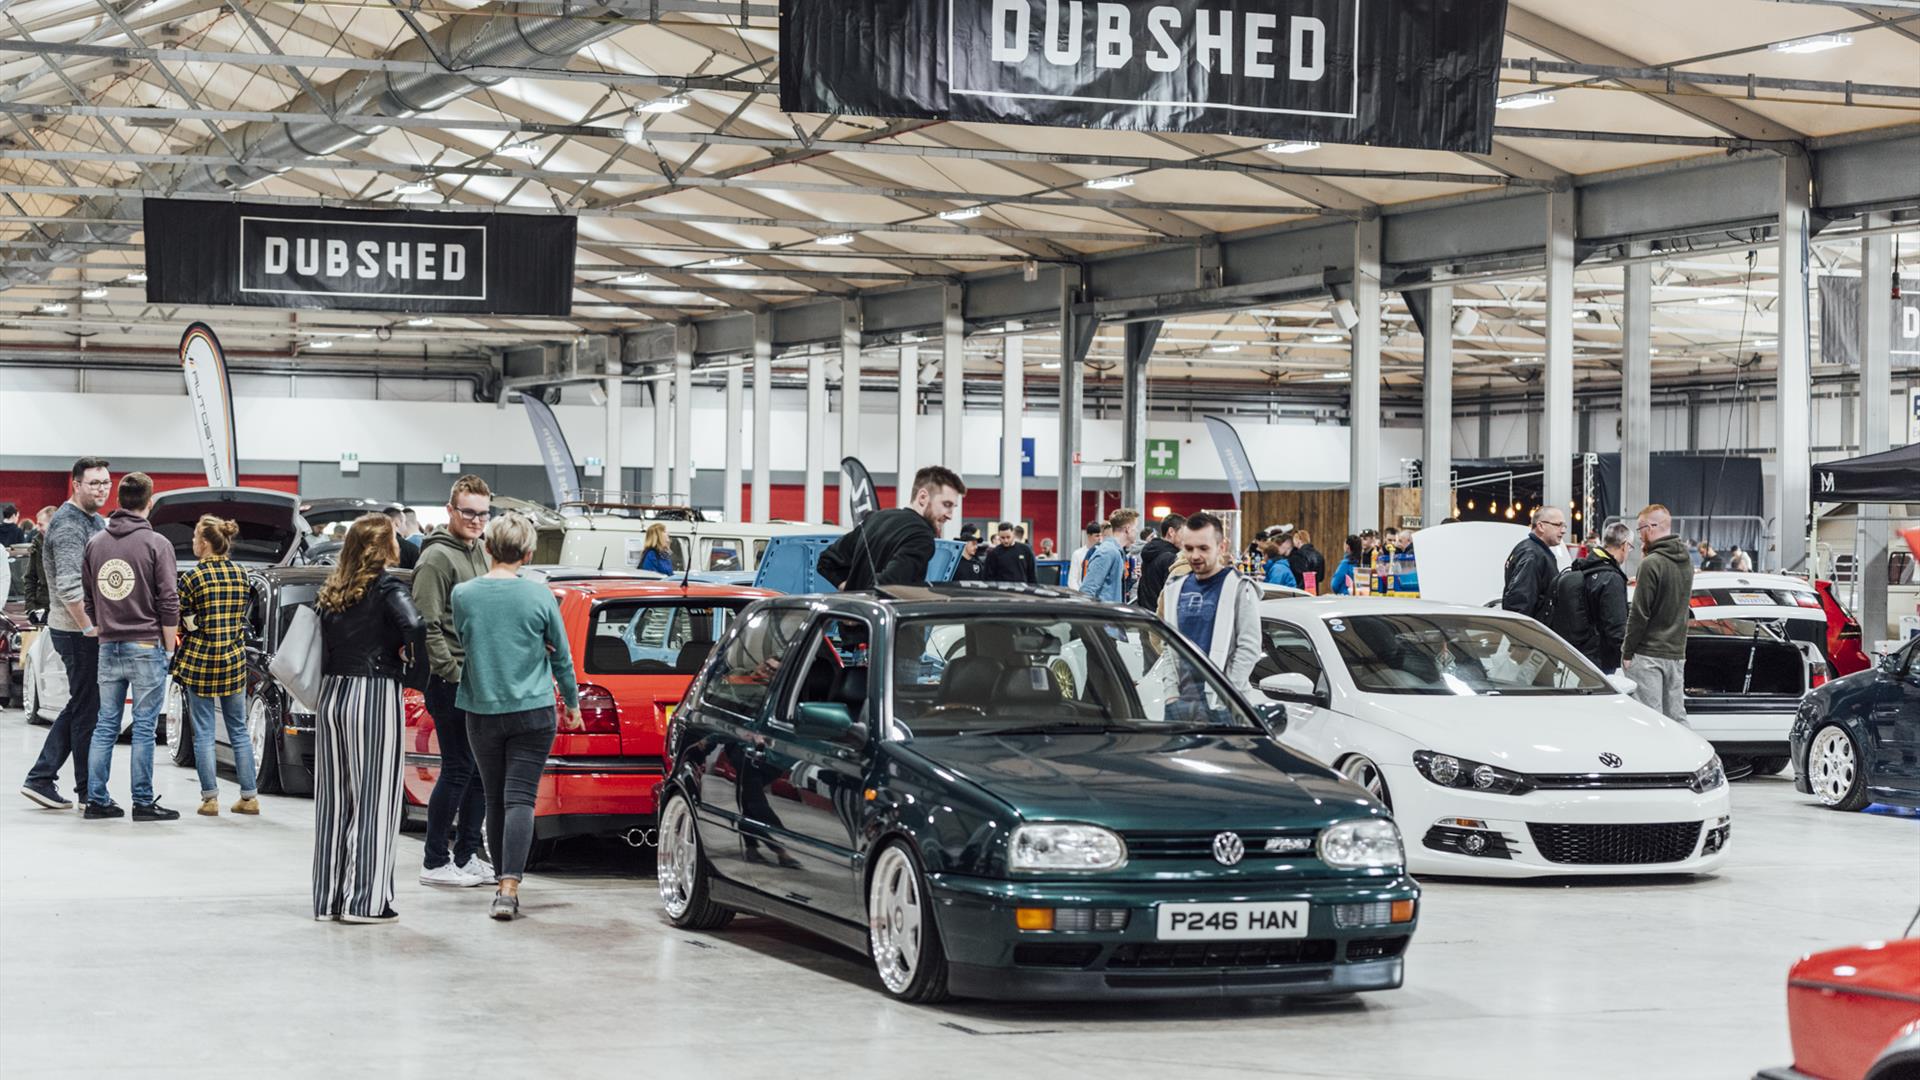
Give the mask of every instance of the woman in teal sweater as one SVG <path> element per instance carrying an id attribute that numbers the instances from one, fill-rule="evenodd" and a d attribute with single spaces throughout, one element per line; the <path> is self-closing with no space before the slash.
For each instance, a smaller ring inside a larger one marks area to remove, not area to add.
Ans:
<path id="1" fill-rule="evenodd" d="M 497 891 L 490 910 L 492 918 L 507 922 L 519 914 L 518 892 L 533 837 L 534 812 L 539 781 L 556 731 L 555 686 L 566 702 L 571 727 L 579 728 L 581 721 L 573 663 L 558 604 L 546 585 L 517 576 L 536 543 L 536 526 L 523 515 L 508 512 L 491 520 L 483 539 L 493 565 L 489 573 L 456 586 L 451 593 L 452 619 L 467 656 L 455 704 L 467 714 L 470 742 L 486 794 L 488 844 L 497 866 Z"/>

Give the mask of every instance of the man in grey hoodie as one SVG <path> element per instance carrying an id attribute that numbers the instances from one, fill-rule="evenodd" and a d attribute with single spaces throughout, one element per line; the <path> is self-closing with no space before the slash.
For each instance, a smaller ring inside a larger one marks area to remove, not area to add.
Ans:
<path id="1" fill-rule="evenodd" d="M 488 573 L 489 566 L 480 541 L 491 515 L 489 486 L 478 476 L 462 475 L 453 483 L 448 503 L 448 526 L 430 533 L 423 542 L 411 584 L 414 603 L 426 625 L 427 652 L 431 674 L 424 696 L 427 709 L 433 719 L 441 756 L 439 771 L 428 804 L 423 869 L 419 879 L 423 884 L 468 887 L 494 882 L 494 871 L 481 852 L 486 818 L 486 800 L 468 738 L 467 715 L 455 702 L 466 656 L 452 619 L 451 596 L 454 586 Z M 458 822 L 450 851 L 448 835 Z"/>
<path id="2" fill-rule="evenodd" d="M 99 710 L 97 680 L 98 638 L 85 608 L 81 573 L 85 549 L 92 537 L 104 529 L 107 521 L 98 513 L 112 491 L 108 460 L 88 457 L 77 460 L 71 469 L 71 498 L 60 506 L 48 524 L 43 545 L 43 572 L 49 584 L 50 600 L 46 615 L 49 639 L 68 677 L 69 698 L 49 731 L 42 750 L 21 788 L 22 795 L 48 809 L 71 810 L 75 804 L 58 793 L 59 768 L 72 756 L 76 797 L 86 801 L 90 748 Z"/>
<path id="3" fill-rule="evenodd" d="M 1635 699 L 1677 721 L 1685 722 L 1684 683 L 1685 644 L 1694 569 L 1684 540 L 1672 534 L 1671 516 L 1663 505 L 1654 504 L 1641 511 L 1636 522 L 1644 556 L 1631 602 L 1621 651 L 1623 671 L 1636 683 Z"/>
<path id="4" fill-rule="evenodd" d="M 148 475 L 136 471 L 121 478 L 118 507 L 108 519 L 106 530 L 88 542 L 82 566 L 86 614 L 97 628 L 99 641 L 98 689 L 101 709 L 94 729 L 88 764 L 87 819 L 118 818 L 126 813 L 112 802 L 108 789 L 113 750 L 129 690 L 134 701 L 131 740 L 133 820 L 138 821 L 176 820 L 180 813 L 160 806 L 151 784 L 157 720 L 164 701 L 169 657 L 177 645 L 179 620 L 178 575 L 173 545 L 150 527 L 147 517 L 154 486 Z"/>

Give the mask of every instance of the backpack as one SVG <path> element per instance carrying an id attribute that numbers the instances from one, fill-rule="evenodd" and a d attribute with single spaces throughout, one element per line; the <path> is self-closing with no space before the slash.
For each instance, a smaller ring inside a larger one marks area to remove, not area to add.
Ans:
<path id="1" fill-rule="evenodd" d="M 1588 574 L 1617 569 L 1611 563 L 1601 562 L 1573 566 L 1557 574 L 1546 597 L 1548 608 L 1544 622 L 1557 634 L 1569 643 L 1584 650 L 1593 632 L 1587 589 Z"/>

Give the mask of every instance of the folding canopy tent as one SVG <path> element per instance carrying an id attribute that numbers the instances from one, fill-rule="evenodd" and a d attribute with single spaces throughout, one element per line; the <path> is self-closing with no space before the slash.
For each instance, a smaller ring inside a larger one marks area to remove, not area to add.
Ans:
<path id="1" fill-rule="evenodd" d="M 1813 467 L 1811 488 L 1817 502 L 1920 503 L 1920 442 L 1880 453 L 1819 464 Z"/>

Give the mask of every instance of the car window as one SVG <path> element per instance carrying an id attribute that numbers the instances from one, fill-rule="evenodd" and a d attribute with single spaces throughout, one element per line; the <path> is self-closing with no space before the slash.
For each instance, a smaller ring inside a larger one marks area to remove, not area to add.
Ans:
<path id="1" fill-rule="evenodd" d="M 754 565 L 756 569 L 762 562 L 769 543 L 768 539 L 755 539 L 752 546 Z"/>
<path id="2" fill-rule="evenodd" d="M 1533 621 L 1477 614 L 1432 614 L 1330 616 L 1325 621 L 1339 655 L 1360 691 L 1372 693 L 1449 695 L 1594 694 L 1614 692 L 1597 670 L 1553 634 Z"/>
<path id="3" fill-rule="evenodd" d="M 1263 644 L 1263 655 L 1256 663 L 1251 676 L 1252 681 L 1256 686 L 1263 679 L 1272 675 L 1287 673 L 1304 675 L 1318 686 L 1323 674 L 1322 665 L 1315 646 L 1304 630 L 1291 624 L 1269 619 L 1262 622 Z"/>
<path id="4" fill-rule="evenodd" d="M 892 653 L 894 738 L 979 734 L 1017 728 L 1165 731 L 1168 725 L 1259 728 L 1256 720 L 1236 701 L 1211 665 L 1157 622 L 1090 615 L 1062 618 L 1048 616 L 905 619 L 896 631 Z"/>
<path id="5" fill-rule="evenodd" d="M 747 716 L 756 716 L 763 708 L 789 648 L 804 626 L 808 613 L 804 608 L 768 606 L 760 608 L 736 623 L 733 633 L 727 638 L 704 686 L 702 701 Z"/>
<path id="6" fill-rule="evenodd" d="M 246 618 L 247 635 L 256 640 L 263 638 L 267 625 L 270 596 L 264 583 L 255 582 L 250 588 Z"/>
<path id="7" fill-rule="evenodd" d="M 787 690 L 786 707 L 776 714 L 776 721 L 789 721 L 801 704 L 812 702 L 837 702 L 847 706 L 850 716 L 857 720 L 865 719 L 870 690 L 868 677 L 871 637 L 870 627 L 863 620 L 841 617 L 829 617 L 822 620 L 810 631 L 806 645 L 795 654 L 804 666 Z"/>
<path id="8" fill-rule="evenodd" d="M 708 538 L 702 540 L 703 561 L 707 571 L 738 571 L 746 569 L 743 563 L 744 555 L 742 542 L 736 538 Z"/>
<path id="9" fill-rule="evenodd" d="M 747 605 L 748 600 L 728 603 L 703 602 L 612 601 L 596 605 L 590 618 L 584 661 L 587 674 L 640 675 L 696 674 L 728 628 L 735 613 Z"/>

